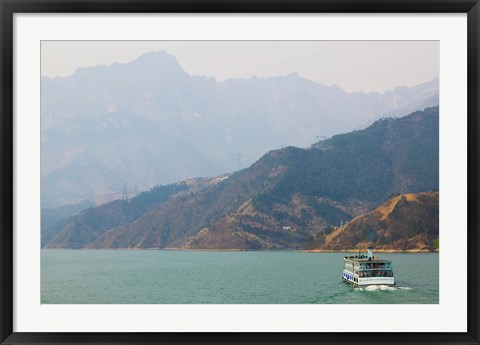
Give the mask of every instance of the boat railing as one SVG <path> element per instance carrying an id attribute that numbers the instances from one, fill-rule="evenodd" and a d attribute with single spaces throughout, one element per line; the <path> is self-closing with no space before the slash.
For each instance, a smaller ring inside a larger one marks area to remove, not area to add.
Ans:
<path id="1" fill-rule="evenodd" d="M 380 277 L 393 277 L 393 271 L 385 271 L 383 272 L 359 272 L 358 277 L 361 278 Z"/>
<path id="2" fill-rule="evenodd" d="M 363 269 L 389 269 L 393 266 L 390 264 L 360 264 L 355 266 L 358 268 Z"/>

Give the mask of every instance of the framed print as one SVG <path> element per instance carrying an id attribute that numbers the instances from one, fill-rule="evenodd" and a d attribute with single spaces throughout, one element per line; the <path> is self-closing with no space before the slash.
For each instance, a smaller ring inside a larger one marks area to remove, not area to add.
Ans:
<path id="1" fill-rule="evenodd" d="M 451 2 L 261 2 L 43 2 L 2 1 L 1 78 L 2 82 L 1 277 L 1 344 L 40 343 L 394 343 L 478 343 L 478 42 L 479 1 Z"/>

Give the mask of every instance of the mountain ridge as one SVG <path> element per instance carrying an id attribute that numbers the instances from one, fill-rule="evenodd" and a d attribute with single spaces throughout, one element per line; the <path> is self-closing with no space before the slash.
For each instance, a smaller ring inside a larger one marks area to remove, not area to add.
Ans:
<path id="1" fill-rule="evenodd" d="M 96 237 L 79 243 L 79 248 L 133 248 L 140 249 L 153 248 L 246 250 L 251 249 L 298 249 L 329 228 L 335 227 L 367 212 L 381 203 L 392 193 L 416 193 L 438 189 L 438 106 L 397 119 L 381 119 L 367 129 L 335 136 L 319 142 L 306 149 L 291 147 L 270 151 L 248 168 L 212 179 L 204 188 L 191 189 L 150 209 L 131 221 L 108 228 Z M 45 247 L 50 248 L 64 248 L 67 242 L 65 237 L 58 236 Z M 77 236 L 75 228 L 81 229 L 83 225 L 71 221 L 68 234 L 74 240 Z"/>
<path id="2" fill-rule="evenodd" d="M 166 184 L 198 176 L 213 176 L 244 168 L 257 160 L 267 151 L 287 146 L 308 147 L 317 137 L 330 136 L 365 126 L 384 114 L 406 115 L 424 104 L 435 103 L 435 92 L 438 88 L 438 79 L 412 88 L 402 88 L 381 94 L 369 93 L 347 93 L 337 86 L 326 86 L 306 79 L 297 74 L 266 78 L 230 79 L 220 82 L 208 77 L 191 76 L 184 71 L 176 58 L 164 51 L 143 56 L 132 62 L 80 69 L 70 76 L 62 78 L 41 77 L 42 96 L 41 107 L 42 207 L 53 207 L 78 201 L 79 197 L 97 202 L 95 192 L 86 189 L 83 182 L 91 178 L 87 176 L 52 178 L 53 172 L 68 165 L 82 149 L 86 149 L 112 172 L 111 178 L 114 183 L 103 194 L 118 194 L 125 183 L 146 190 L 159 183 Z M 196 154 L 184 155 L 180 143 Z M 104 179 L 105 175 L 99 174 L 97 179 Z"/>

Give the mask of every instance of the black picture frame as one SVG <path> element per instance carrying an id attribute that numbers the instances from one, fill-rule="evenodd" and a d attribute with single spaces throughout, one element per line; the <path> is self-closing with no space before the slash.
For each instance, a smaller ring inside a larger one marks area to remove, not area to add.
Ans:
<path id="1" fill-rule="evenodd" d="M 227 343 L 264 344 L 270 343 L 297 344 L 303 343 L 350 344 L 392 343 L 399 344 L 479 344 L 479 301 L 478 297 L 480 273 L 478 252 L 480 248 L 478 232 L 479 206 L 478 202 L 479 188 L 479 111 L 478 100 L 480 96 L 479 79 L 479 26 L 480 5 L 478 0 L 405 0 L 401 1 L 365 0 L 229 0 L 122 0 L 118 1 L 98 0 L 69 1 L 64 0 L 0 0 L 1 35 L 0 56 L 1 61 L 0 80 L 1 113 L 0 120 L 1 142 L 0 158 L 1 166 L 0 193 L 0 261 L 0 340 L 2 344 L 151 344 Z M 13 182 L 15 177 L 13 165 L 13 124 L 13 17 L 15 13 L 143 13 L 147 12 L 172 13 L 460 13 L 467 13 L 468 41 L 468 197 L 468 309 L 466 333 L 23 333 L 13 332 L 14 311 L 13 306 L 13 234 L 14 230 L 13 217 Z"/>

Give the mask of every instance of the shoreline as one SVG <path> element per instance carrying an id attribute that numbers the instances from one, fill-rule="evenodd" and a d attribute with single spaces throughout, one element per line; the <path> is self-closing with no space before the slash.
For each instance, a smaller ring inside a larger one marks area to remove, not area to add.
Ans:
<path id="1" fill-rule="evenodd" d="M 356 249 L 333 250 L 323 249 L 312 249 L 308 250 L 304 249 L 194 249 L 172 248 L 41 248 L 41 250 L 88 250 L 92 251 L 101 250 L 122 250 L 151 251 L 155 250 L 160 251 L 167 251 L 212 252 L 255 252 L 262 251 L 266 252 L 268 251 L 272 252 L 283 251 L 295 251 L 305 253 L 356 253 L 360 250 Z M 409 249 L 405 250 L 389 249 L 374 249 L 374 253 L 439 253 L 439 249 L 432 250 L 422 249 Z"/>
<path id="2" fill-rule="evenodd" d="M 424 249 L 408 249 L 404 250 L 394 249 L 374 249 L 374 253 L 439 253 L 439 249 L 432 250 Z M 311 253 L 358 253 L 359 249 L 349 249 L 339 250 L 317 249 L 311 249 L 309 250 L 301 250 L 302 252 Z M 360 250 L 360 251 L 364 251 L 365 250 Z"/>

